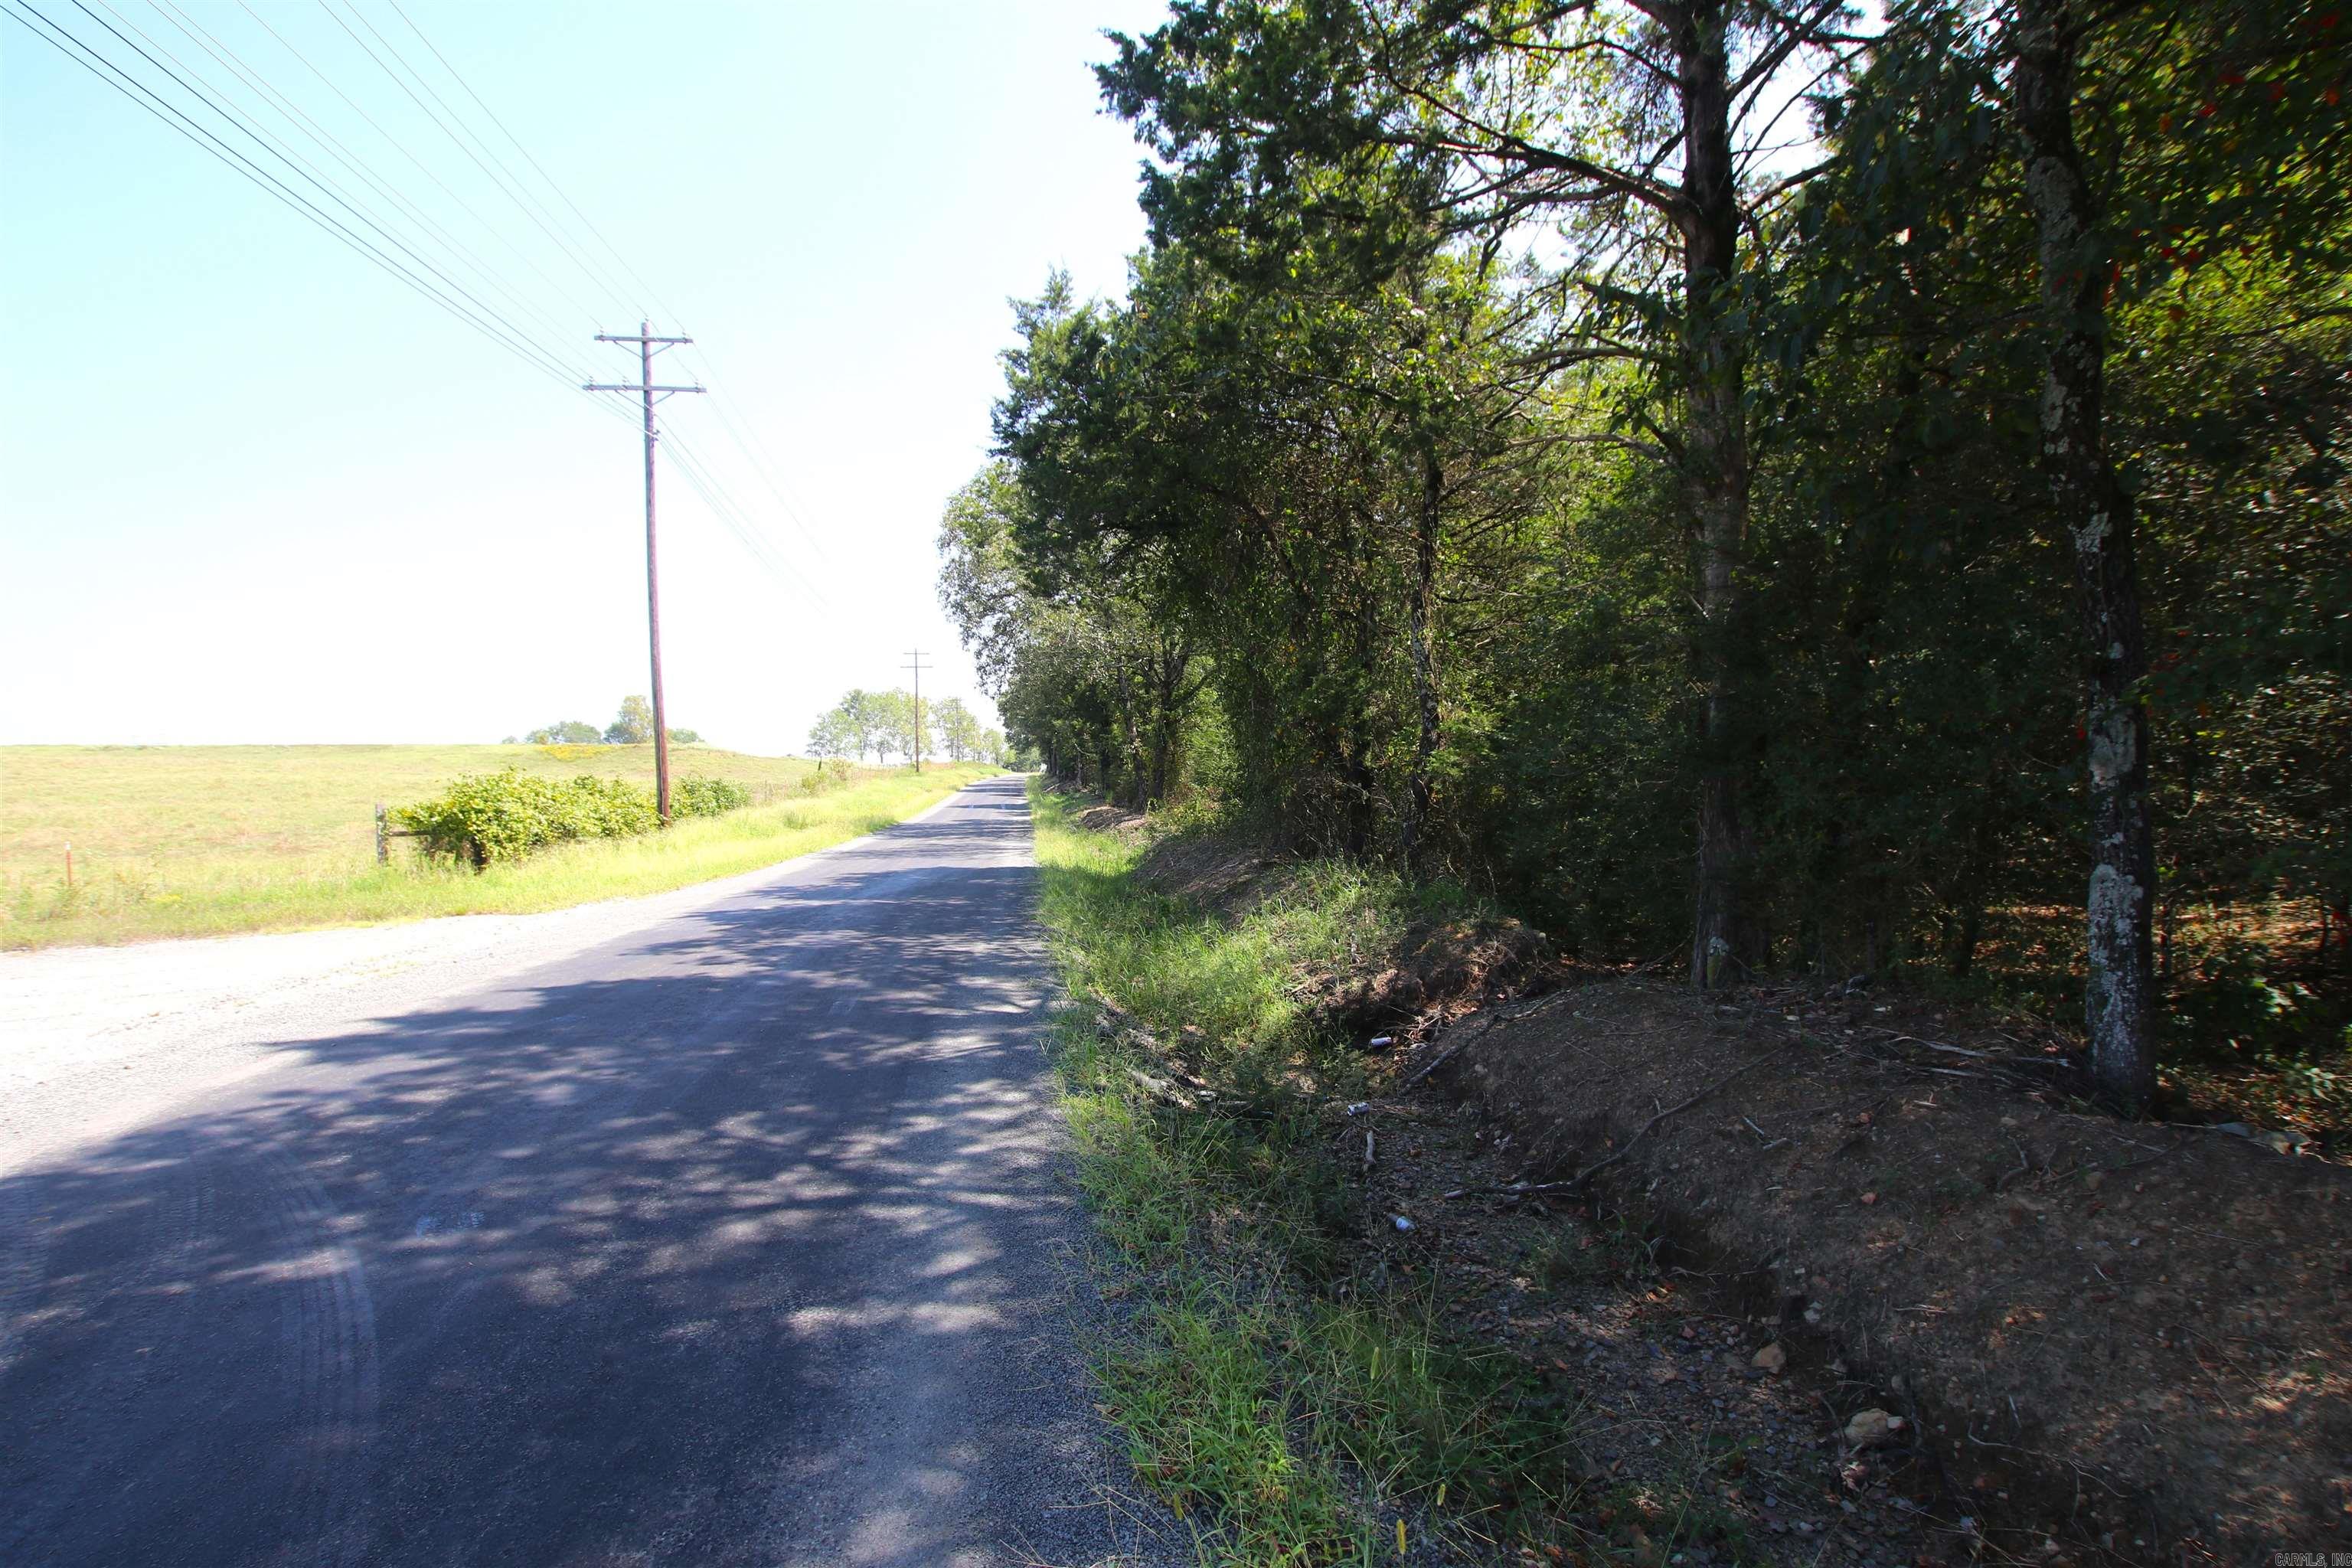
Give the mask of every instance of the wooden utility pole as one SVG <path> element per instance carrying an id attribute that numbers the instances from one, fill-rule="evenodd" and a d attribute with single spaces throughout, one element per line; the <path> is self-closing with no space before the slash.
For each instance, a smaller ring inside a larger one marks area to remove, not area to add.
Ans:
<path id="1" fill-rule="evenodd" d="M 920 703 L 920 675 L 922 671 L 921 652 L 919 648 L 910 652 L 908 668 L 913 673 L 913 721 L 914 769 L 919 774 L 922 765 L 922 746 L 925 734 L 925 729 Z"/>
<path id="2" fill-rule="evenodd" d="M 677 393 L 703 393 L 702 385 L 656 385 L 652 382 L 651 361 L 657 350 L 694 341 L 688 337 L 657 337 L 651 335 L 649 322 L 641 321 L 639 335 L 596 333 L 596 342 L 637 344 L 641 359 L 641 382 L 635 384 L 587 383 L 586 391 L 634 393 L 642 397 L 651 700 L 656 755 L 657 811 L 663 824 L 670 820 L 670 785 L 668 765 L 668 739 L 662 674 L 656 518 L 656 448 L 658 440 L 654 408 L 659 397 Z"/>

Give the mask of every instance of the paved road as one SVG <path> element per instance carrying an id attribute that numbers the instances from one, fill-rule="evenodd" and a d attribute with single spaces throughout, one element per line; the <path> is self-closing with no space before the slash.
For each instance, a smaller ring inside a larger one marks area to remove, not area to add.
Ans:
<path id="1" fill-rule="evenodd" d="M 146 1100 L 98 1137 L 61 1145 L 54 1127 L 0 1174 L 0 1562 L 8 1564 L 907 1564 L 1103 1562 L 1136 1546 L 1073 1342 L 1087 1294 L 1070 1255 L 1081 1234 L 1035 1037 L 1045 980 L 1034 920 L 1031 839 L 1018 780 L 979 784 L 927 820 L 735 882 L 695 906 L 647 900 L 646 923 L 488 983 L 453 962 L 448 987 L 413 974 L 396 1010 L 255 1048 L 158 1108 Z"/>

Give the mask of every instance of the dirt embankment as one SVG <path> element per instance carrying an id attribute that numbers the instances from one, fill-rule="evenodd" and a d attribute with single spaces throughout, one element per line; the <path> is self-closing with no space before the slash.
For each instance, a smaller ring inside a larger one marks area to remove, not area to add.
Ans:
<path id="1" fill-rule="evenodd" d="M 1394 1037 L 1377 1056 L 1375 1100 L 1332 1112 L 1332 1155 L 1360 1169 L 1363 1274 L 1431 1270 L 1447 1284 L 1462 1329 L 1522 1358 L 1582 1402 L 1578 1437 L 1600 1528 L 1633 1555 L 1671 1538 L 1686 1564 L 1757 1555 L 1817 1564 L 2009 1560 L 2062 1568 L 2095 1562 L 2272 1563 L 2273 1552 L 2352 1548 L 2352 1171 L 2221 1130 L 2120 1122 L 2072 1099 L 2058 1040 L 2004 1021 L 1854 986 L 1822 994 L 1754 989 L 1715 1001 L 1660 981 L 1570 973 L 1511 922 L 1420 927 L 1351 973 L 1304 977 L 1301 990 L 1357 1034 Z M 1286 873 L 1244 844 L 1179 841 L 1156 847 L 1143 869 L 1158 885 L 1231 913 L 1248 908 Z"/>
<path id="2" fill-rule="evenodd" d="M 1908 1459 L 1920 1493 L 1991 1530 L 2004 1526 L 2124 1560 L 2269 1562 L 2274 1550 L 2352 1548 L 2352 1171 L 2210 1129 L 2130 1124 L 2088 1110 L 2045 1087 L 2053 1058 L 1979 1034 L 1964 1047 L 1956 1016 L 1932 1026 L 1925 1008 L 1863 997 L 1790 1011 L 1709 1003 L 1668 984 L 1623 981 L 1564 991 L 1517 1016 L 1466 1022 L 1422 1048 L 1449 1087 L 1514 1131 L 1520 1202 L 1558 1196 L 1620 1207 L 1669 1245 L 1801 1369 L 1830 1373 L 1836 1423 L 1878 1408 L 1899 1421 L 1866 1443 L 1879 1463 Z"/>

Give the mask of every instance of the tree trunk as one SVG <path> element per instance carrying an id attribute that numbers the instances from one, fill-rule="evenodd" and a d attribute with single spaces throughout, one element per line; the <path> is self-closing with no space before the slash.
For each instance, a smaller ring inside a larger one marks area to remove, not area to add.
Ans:
<path id="1" fill-rule="evenodd" d="M 1417 876 L 1421 870 L 1433 795 L 1432 767 L 1442 734 L 1433 669 L 1431 619 L 1443 489 L 1442 472 L 1434 456 L 1424 455 L 1423 493 L 1414 537 L 1415 561 L 1409 606 L 1409 632 L 1412 680 L 1418 721 L 1412 766 L 1401 836 L 1401 848 L 1407 876 Z"/>
<path id="2" fill-rule="evenodd" d="M 2137 689 L 2147 665 L 2134 559 L 2132 507 L 2104 447 L 2103 412 L 2108 263 L 2074 133 L 2071 112 L 2080 23 L 2068 0 L 2020 0 L 2012 111 L 2025 152 L 2025 187 L 2037 224 L 2042 300 L 2053 334 L 2042 398 L 2042 459 L 2056 513 L 2074 546 L 2077 595 L 2089 661 L 2085 718 L 2094 866 L 2087 898 L 2088 982 L 2084 1012 L 2095 1079 L 2102 1095 L 2125 1111 L 2139 1110 L 2154 1093 L 2152 921 L 2155 865 L 2148 794 L 2147 716 Z"/>
<path id="3" fill-rule="evenodd" d="M 1742 698 L 1744 595 L 1738 571 L 1749 512 L 1749 462 L 1743 401 L 1745 345 L 1724 318 L 1738 257 L 1738 195 L 1729 130 L 1730 104 L 1725 6 L 1718 0 L 1696 0 L 1674 17 L 1685 143 L 1684 211 L 1687 487 L 1701 556 L 1701 661 L 1706 689 L 1692 978 L 1702 988 L 1727 984 L 1762 960 L 1761 934 L 1748 908 L 1747 880 L 1753 839 L 1741 810 L 1739 777 L 1746 717 Z"/>
<path id="4" fill-rule="evenodd" d="M 1947 970 L 1953 978 L 1965 978 L 1971 973 L 1977 949 L 1980 944 L 1989 880 L 1998 841 L 1989 804 L 1979 808 L 1983 813 L 1972 826 L 1954 899 L 1957 912 L 1948 928 L 1944 957 Z"/>
<path id="5" fill-rule="evenodd" d="M 1150 758 L 1152 798 L 1165 804 L 1171 790 L 1178 736 L 1184 709 L 1190 704 L 1183 689 L 1192 657 L 1184 647 L 1161 644 L 1157 659 L 1156 716 Z"/>
<path id="6" fill-rule="evenodd" d="M 1122 681 L 1122 722 L 1124 731 L 1126 786 L 1122 792 L 1127 806 L 1136 810 L 1148 809 L 1151 803 L 1149 797 L 1150 773 L 1146 747 L 1134 702 L 1124 700 L 1128 683 Z"/>

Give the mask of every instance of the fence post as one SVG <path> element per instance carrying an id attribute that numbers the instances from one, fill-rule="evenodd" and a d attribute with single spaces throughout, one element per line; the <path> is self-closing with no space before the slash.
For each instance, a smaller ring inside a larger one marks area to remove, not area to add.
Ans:
<path id="1" fill-rule="evenodd" d="M 381 865 L 387 865 L 389 860 L 388 817 L 386 807 L 379 801 L 374 806 L 374 830 L 376 860 Z"/>

